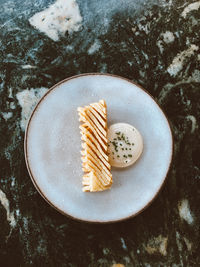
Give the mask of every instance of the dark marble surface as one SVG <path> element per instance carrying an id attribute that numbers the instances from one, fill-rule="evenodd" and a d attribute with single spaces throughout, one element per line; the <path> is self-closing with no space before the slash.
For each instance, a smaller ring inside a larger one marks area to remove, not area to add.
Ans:
<path id="1" fill-rule="evenodd" d="M 0 267 L 19 266 L 111 266 L 115 263 L 131 266 L 155 267 L 160 266 L 200 266 L 200 154 L 200 136 L 199 132 L 200 108 L 200 1 L 184 0 L 164 0 L 150 1 L 140 0 L 85 1 L 77 0 L 78 6 L 69 7 L 80 11 L 82 21 L 79 21 L 80 27 L 71 26 L 71 31 L 60 36 L 56 42 L 36 28 L 30 25 L 29 20 L 33 15 L 45 9 L 55 1 L 39 0 L 0 0 L 0 173 Z M 96 225 L 81 223 L 62 216 L 43 200 L 34 187 L 30 179 L 25 165 L 23 147 L 24 129 L 31 110 L 47 89 L 57 82 L 67 77 L 84 72 L 108 72 L 126 77 L 145 87 L 158 101 L 169 118 L 174 136 L 175 147 L 173 163 L 163 190 L 150 207 L 137 217 L 124 222 L 110 225 Z"/>

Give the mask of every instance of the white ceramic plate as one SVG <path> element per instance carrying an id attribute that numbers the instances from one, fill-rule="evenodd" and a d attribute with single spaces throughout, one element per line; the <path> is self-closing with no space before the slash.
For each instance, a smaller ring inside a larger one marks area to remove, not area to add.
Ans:
<path id="1" fill-rule="evenodd" d="M 122 220 L 137 214 L 150 204 L 159 191 L 164 181 L 169 168 L 172 157 L 172 136 L 169 124 L 163 112 L 150 95 L 137 85 L 123 78 L 111 75 L 101 74 L 84 74 L 64 80 L 51 88 L 38 104 L 33 112 L 28 124 L 25 137 L 25 153 L 26 161 L 29 173 L 36 187 L 43 197 L 55 208 L 61 212 L 77 219 L 92 222 L 110 222 Z M 81 151 L 81 145 L 77 107 L 86 105 L 93 102 L 99 101 L 101 99 L 105 99 L 108 107 L 108 126 L 114 123 L 121 122 L 126 122 L 136 127 L 143 136 L 144 148 L 141 158 L 131 167 L 124 169 L 112 169 L 113 179 L 113 185 L 111 189 L 103 192 L 91 193 L 83 193 L 81 181 L 82 177 L 80 149 Z"/>

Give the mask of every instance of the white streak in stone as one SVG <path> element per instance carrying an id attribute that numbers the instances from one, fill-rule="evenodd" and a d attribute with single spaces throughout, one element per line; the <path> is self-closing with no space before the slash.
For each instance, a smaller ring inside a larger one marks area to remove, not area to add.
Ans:
<path id="1" fill-rule="evenodd" d="M 183 200 L 179 202 L 178 207 L 179 214 L 180 218 L 184 220 L 189 224 L 191 225 L 192 223 L 193 225 L 194 219 L 191 213 L 189 203 L 187 199 L 183 199 Z"/>
<path id="2" fill-rule="evenodd" d="M 11 177 L 11 186 L 14 187 L 15 183 L 15 177 Z"/>
<path id="3" fill-rule="evenodd" d="M 36 28 L 40 31 L 44 33 L 50 38 L 55 41 L 58 41 L 60 35 L 63 37 L 67 30 L 70 34 L 71 33 L 80 29 L 82 18 L 80 14 L 79 7 L 76 2 L 75 0 L 58 0 L 53 4 L 51 5 L 46 9 L 40 12 L 35 14 L 34 16 L 29 19 L 30 24 Z"/>
<path id="4" fill-rule="evenodd" d="M 178 231 L 176 231 L 176 241 L 177 247 L 180 252 L 183 250 L 183 245 L 181 241 L 181 237 Z M 184 266 L 183 263 L 183 258 L 182 253 L 179 253 L 180 265 L 180 266 Z"/>
<path id="5" fill-rule="evenodd" d="M 15 109 L 16 107 L 14 102 L 10 102 L 10 107 L 11 109 Z"/>
<path id="6" fill-rule="evenodd" d="M 185 237 L 183 237 L 184 240 L 187 247 L 188 251 L 191 251 L 192 247 L 192 243 Z"/>
<path id="7" fill-rule="evenodd" d="M 124 239 L 122 238 L 120 238 L 122 244 L 122 248 L 125 250 L 127 250 L 127 247 Z"/>
<path id="8" fill-rule="evenodd" d="M 10 212 L 9 201 L 7 198 L 5 193 L 0 189 L 0 201 L 4 208 L 5 208 L 7 215 L 7 220 L 9 223 L 12 229 L 13 228 L 16 226 L 16 223 L 13 212 Z"/>
<path id="9" fill-rule="evenodd" d="M 20 225 L 20 231 L 21 239 L 23 243 L 24 252 L 25 256 L 25 260 L 30 259 L 30 258 L 32 254 L 31 246 L 31 242 L 29 240 L 28 242 L 28 237 L 32 234 L 29 229 L 30 228 L 29 226 L 29 222 L 31 218 L 27 217 L 23 217 L 22 223 L 24 224 Z M 29 260 L 29 263 L 31 263 L 33 262 Z"/>
<path id="10" fill-rule="evenodd" d="M 17 95 L 16 96 L 20 106 L 21 106 L 22 110 L 21 115 L 21 120 L 20 125 L 22 130 L 24 131 L 26 127 L 26 125 L 31 114 L 31 113 L 38 102 L 41 98 L 48 90 L 47 88 L 39 88 L 35 89 L 31 88 L 33 89 L 27 90 L 27 89 L 21 92 L 17 93 Z"/>
<path id="11" fill-rule="evenodd" d="M 191 77 L 194 81 L 195 82 L 200 82 L 200 70 L 196 69 L 195 69 L 192 74 L 192 77 Z"/>
<path id="12" fill-rule="evenodd" d="M 175 76 L 182 70 L 185 59 L 191 57 L 194 53 L 196 51 L 200 48 L 199 47 L 193 44 L 189 47 L 189 48 L 177 54 L 170 65 L 167 69 L 168 73 L 172 76 Z"/>
<path id="13" fill-rule="evenodd" d="M 3 117 L 6 121 L 12 117 L 13 116 L 13 112 L 1 112 L 1 113 Z"/>
<path id="14" fill-rule="evenodd" d="M 193 3 L 192 3 L 188 5 L 188 6 L 184 8 L 183 12 L 181 14 L 182 17 L 186 18 L 187 14 L 192 11 L 194 10 L 198 10 L 200 7 L 200 1 L 198 1 Z"/>
<path id="15" fill-rule="evenodd" d="M 176 240 L 177 246 L 179 251 L 182 251 L 183 247 L 181 242 L 181 238 L 179 233 L 180 232 L 176 231 Z"/>
<path id="16" fill-rule="evenodd" d="M 107 71 L 107 64 L 105 63 L 101 63 L 100 67 L 101 66 L 100 72 L 106 73 Z"/>
<path id="17" fill-rule="evenodd" d="M 72 45 L 68 45 L 65 47 L 66 51 L 73 51 L 74 47 Z"/>
<path id="18" fill-rule="evenodd" d="M 164 50 L 163 43 L 161 40 L 158 40 L 156 43 L 156 44 L 160 50 L 161 54 L 162 54 Z"/>
<path id="19" fill-rule="evenodd" d="M 140 31 L 144 31 L 147 35 L 148 34 L 150 33 L 150 22 L 147 22 L 144 26 L 142 23 L 138 23 L 138 25 L 137 25 Z"/>
<path id="20" fill-rule="evenodd" d="M 28 65 L 23 65 L 21 66 L 23 70 L 24 69 L 34 69 L 38 67 L 34 66 L 27 64 Z"/>
<path id="21" fill-rule="evenodd" d="M 103 248 L 103 253 L 104 255 L 108 255 L 110 252 L 109 248 Z"/>
<path id="22" fill-rule="evenodd" d="M 167 96 L 171 91 L 172 90 L 177 86 L 184 84 L 189 84 L 194 82 L 197 83 L 195 82 L 200 82 L 200 71 L 198 70 L 194 70 L 194 71 L 190 77 L 186 79 L 182 79 L 182 80 L 174 84 L 175 83 L 171 84 L 173 83 L 168 83 L 165 85 L 163 87 L 160 93 L 158 99 L 160 104 L 161 103 L 162 103 Z"/>
<path id="23" fill-rule="evenodd" d="M 21 216 L 20 215 L 20 210 L 18 208 L 15 212 L 17 217 Z"/>
<path id="24" fill-rule="evenodd" d="M 186 118 L 192 122 L 191 133 L 193 133 L 198 126 L 197 123 L 196 118 L 192 115 L 187 115 Z"/>
<path id="25" fill-rule="evenodd" d="M 13 98 L 12 89 L 13 88 L 9 88 L 9 93 L 8 97 L 11 98 Z"/>
<path id="26" fill-rule="evenodd" d="M 163 41 L 168 44 L 173 42 L 175 38 L 173 33 L 169 31 L 166 31 L 166 32 L 162 34 L 163 38 Z"/>
<path id="27" fill-rule="evenodd" d="M 128 60 L 127 62 L 129 65 L 130 66 L 134 65 L 133 64 L 133 62 Z"/>
<path id="28" fill-rule="evenodd" d="M 91 55 L 96 53 L 94 52 L 96 52 L 100 49 L 101 45 L 100 41 L 98 39 L 96 40 L 95 41 L 90 47 L 88 50 L 88 54 Z"/>

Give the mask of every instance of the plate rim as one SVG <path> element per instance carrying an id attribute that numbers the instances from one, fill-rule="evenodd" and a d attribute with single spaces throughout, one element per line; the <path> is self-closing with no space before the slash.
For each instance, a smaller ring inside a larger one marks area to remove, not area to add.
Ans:
<path id="1" fill-rule="evenodd" d="M 68 77 L 60 81 L 48 89 L 48 91 L 43 95 L 34 108 L 28 120 L 25 131 L 24 140 L 24 149 L 25 161 L 28 172 L 31 179 L 36 189 L 45 201 L 52 207 L 60 213 L 65 216 L 71 219 L 81 222 L 97 224 L 105 224 L 121 222 L 129 219 L 133 218 L 141 213 L 152 204 L 153 201 L 157 198 L 163 187 L 165 183 L 170 169 L 172 164 L 174 152 L 174 140 L 172 132 L 172 128 L 169 120 L 162 108 L 155 98 L 144 88 L 133 81 L 129 79 L 115 74 L 105 73 L 92 72 L 90 73 L 84 73 Z M 42 191 L 38 185 L 31 170 L 29 163 L 28 156 L 28 144 L 27 144 L 29 128 L 32 118 L 35 112 L 40 104 L 49 93 L 62 84 L 76 78 L 84 77 L 85 76 L 105 76 L 112 77 L 124 80 L 136 86 L 150 96 L 153 101 L 158 107 L 160 111 L 166 119 L 169 129 L 171 137 L 171 149 L 170 160 L 166 174 L 160 186 L 152 198 L 148 202 L 144 207 L 137 212 L 131 215 L 126 216 L 120 219 L 103 221 L 99 220 L 85 220 L 71 215 L 67 213 L 58 207 L 49 200 Z"/>

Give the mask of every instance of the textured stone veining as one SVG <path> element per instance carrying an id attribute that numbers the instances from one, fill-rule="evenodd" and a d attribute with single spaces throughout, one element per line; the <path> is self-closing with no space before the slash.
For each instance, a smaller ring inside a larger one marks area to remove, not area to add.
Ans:
<path id="1" fill-rule="evenodd" d="M 166 237 L 162 237 L 164 236 L 160 235 L 157 237 L 153 238 L 150 240 L 145 248 L 148 253 L 151 254 L 159 253 L 164 256 L 168 255 L 167 254 L 167 250 L 168 238 Z"/>
<path id="2" fill-rule="evenodd" d="M 21 120 L 20 124 L 23 131 L 25 130 L 27 123 L 28 120 L 34 108 L 43 95 L 47 92 L 47 88 L 39 88 L 33 89 L 33 88 L 29 90 L 27 89 L 21 92 L 17 93 L 16 97 L 22 109 L 21 114 Z"/>
<path id="3" fill-rule="evenodd" d="M 181 12 L 181 17 L 182 15 L 185 19 L 187 17 L 185 16 L 189 15 L 187 14 L 194 10 L 198 10 L 200 7 L 200 1 L 199 1 L 192 3 L 185 7 L 182 13 Z"/>
<path id="4" fill-rule="evenodd" d="M 180 218 L 184 220 L 189 224 L 193 224 L 194 220 L 193 216 L 190 209 L 189 203 L 187 199 L 183 199 L 183 200 L 179 202 L 178 206 L 179 214 Z"/>
<path id="5" fill-rule="evenodd" d="M 172 76 L 175 76 L 182 70 L 185 60 L 193 55 L 194 55 L 195 51 L 198 51 L 199 47 L 197 45 L 191 44 L 189 48 L 177 54 L 170 65 L 167 69 L 168 73 Z"/>
<path id="6" fill-rule="evenodd" d="M 16 222 L 13 212 L 10 212 L 10 208 L 9 201 L 7 198 L 5 193 L 0 189 L 0 201 L 4 208 L 5 208 L 7 216 L 7 219 L 11 227 L 12 228 L 16 226 Z"/>
<path id="7" fill-rule="evenodd" d="M 46 9 L 38 13 L 37 13 L 29 19 L 30 24 L 42 32 L 43 32 L 50 38 L 55 41 L 58 41 L 60 35 L 63 37 L 67 30 L 70 34 L 74 31 L 78 31 L 80 28 L 82 20 L 82 18 L 80 14 L 79 8 L 75 0 L 58 0 L 53 4 L 51 5 Z"/>

